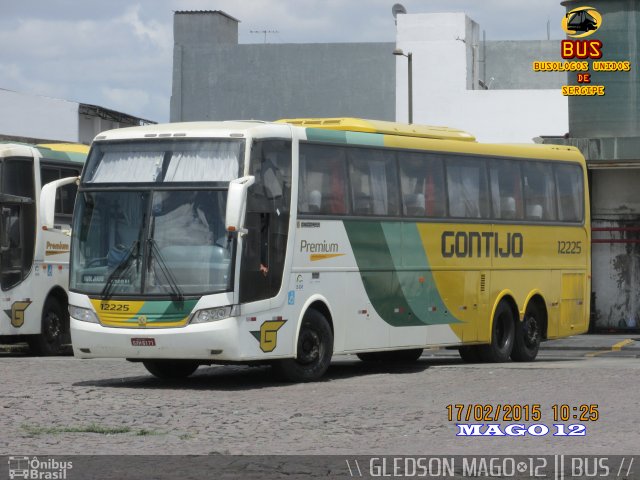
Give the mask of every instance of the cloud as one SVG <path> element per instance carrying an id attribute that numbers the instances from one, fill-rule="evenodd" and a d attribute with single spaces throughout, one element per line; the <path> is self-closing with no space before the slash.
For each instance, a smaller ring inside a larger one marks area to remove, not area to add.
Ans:
<path id="1" fill-rule="evenodd" d="M 242 43 L 262 43 L 264 36 L 250 33 L 250 30 L 276 30 L 280 33 L 267 35 L 269 43 L 340 42 L 394 42 L 395 28 L 390 9 L 395 0 L 215 0 L 142 0 L 109 2 L 66 0 L 31 0 L 23 2 L 8 2 L 0 17 L 0 45 L 4 46 L 0 68 L 0 87 L 24 93 L 32 93 L 99 105 L 157 121 L 167 121 L 171 91 L 173 37 L 172 32 L 173 10 L 222 10 L 239 19 L 239 36 Z M 561 38 L 560 20 L 564 12 L 558 0 L 540 0 L 533 2 L 506 0 L 399 0 L 412 13 L 463 11 L 479 23 L 489 39 L 546 39 L 546 23 L 550 18 L 553 37 Z"/>
<path id="2" fill-rule="evenodd" d="M 142 41 L 147 41 L 154 45 L 163 49 L 169 49 L 172 45 L 172 31 L 171 27 L 156 20 L 143 21 L 140 17 L 141 6 L 139 4 L 130 7 L 120 19 L 123 23 L 132 27 L 136 37 Z"/>

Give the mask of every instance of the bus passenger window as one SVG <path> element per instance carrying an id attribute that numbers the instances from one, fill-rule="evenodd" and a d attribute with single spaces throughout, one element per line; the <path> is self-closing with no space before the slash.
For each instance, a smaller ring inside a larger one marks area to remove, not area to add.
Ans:
<path id="1" fill-rule="evenodd" d="M 583 220 L 583 177 L 581 167 L 574 165 L 555 165 L 555 176 L 558 193 L 559 221 L 579 222 Z"/>
<path id="2" fill-rule="evenodd" d="M 443 165 L 441 159 L 434 155 L 409 152 L 398 152 L 400 168 L 400 176 L 403 206 L 403 215 L 411 217 L 446 217 L 446 209 Z"/>
<path id="3" fill-rule="evenodd" d="M 299 213 L 335 215 L 342 215 L 347 213 L 346 188 L 345 184 L 346 174 L 345 153 L 343 147 L 304 144 L 300 144 L 300 179 L 298 203 Z"/>
<path id="4" fill-rule="evenodd" d="M 448 195 L 450 216 L 461 218 L 489 218 L 489 213 L 488 191 L 486 176 L 485 163 L 480 160 L 455 157 L 446 160 Z"/>
<path id="5" fill-rule="evenodd" d="M 553 221 L 557 219 L 556 208 L 555 181 L 554 183 L 552 165 L 547 162 L 526 161 L 523 165 L 523 177 L 526 219 L 537 221 Z"/>
<path id="6" fill-rule="evenodd" d="M 61 188 L 59 193 L 61 198 L 61 213 L 67 215 L 72 215 L 76 196 L 77 192 L 77 186 L 74 182 Z M 80 172 L 78 170 L 66 169 L 61 169 L 61 178 L 65 178 L 70 177 L 79 176 Z"/>
<path id="7" fill-rule="evenodd" d="M 349 149 L 351 191 L 353 200 L 353 214 L 360 215 L 399 216 L 399 206 L 397 173 L 394 154 L 377 150 Z"/>
<path id="8" fill-rule="evenodd" d="M 519 219 L 523 219 L 523 209 L 522 180 L 519 165 L 517 162 L 505 160 L 492 160 L 490 163 L 490 179 L 493 214 L 495 218 L 504 220 Z"/>

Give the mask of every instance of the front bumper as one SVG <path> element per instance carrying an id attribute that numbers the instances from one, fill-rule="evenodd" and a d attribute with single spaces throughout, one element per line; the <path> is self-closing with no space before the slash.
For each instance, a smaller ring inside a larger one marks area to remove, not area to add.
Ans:
<path id="1" fill-rule="evenodd" d="M 98 324 L 81 321 L 71 318 L 71 332 L 74 355 L 80 358 L 120 358 L 143 359 L 198 359 L 216 361 L 246 361 L 259 359 L 255 352 L 243 352 L 237 317 L 209 323 L 193 325 L 177 328 L 120 328 L 106 327 Z M 153 339 L 154 346 L 132 346 L 132 339 Z"/>

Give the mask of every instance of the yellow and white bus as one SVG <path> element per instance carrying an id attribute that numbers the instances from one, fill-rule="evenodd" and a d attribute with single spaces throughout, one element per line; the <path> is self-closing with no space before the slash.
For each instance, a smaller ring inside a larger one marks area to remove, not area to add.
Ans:
<path id="1" fill-rule="evenodd" d="M 152 374 L 164 378 L 189 376 L 199 365 L 230 362 L 269 362 L 286 378 L 295 381 L 315 380 L 325 373 L 333 354 L 357 354 L 362 360 L 416 360 L 427 346 L 457 347 L 466 361 L 532 361 L 542 340 L 586 332 L 588 325 L 587 299 L 590 288 L 590 228 L 585 161 L 577 149 L 563 146 L 478 144 L 472 135 L 458 130 L 347 118 L 327 119 L 167 124 L 109 131 L 95 138 L 79 187 L 74 220 L 70 283 L 70 309 L 74 354 L 80 358 L 117 357 L 142 362 Z"/>
<path id="2" fill-rule="evenodd" d="M 67 295 L 70 236 L 70 227 L 77 186 L 72 183 L 79 175 L 89 149 L 86 145 L 70 144 L 53 144 L 31 145 L 19 143 L 0 142 L 0 287 L 2 291 L 0 320 L 0 339 L 4 342 L 27 341 L 34 353 L 49 355 L 62 353 L 70 343 Z M 56 196 L 45 202 L 40 190 L 51 181 L 58 187 Z M 44 206 L 45 211 L 37 211 L 38 202 Z M 49 224 L 51 228 L 43 229 L 44 224 Z"/>

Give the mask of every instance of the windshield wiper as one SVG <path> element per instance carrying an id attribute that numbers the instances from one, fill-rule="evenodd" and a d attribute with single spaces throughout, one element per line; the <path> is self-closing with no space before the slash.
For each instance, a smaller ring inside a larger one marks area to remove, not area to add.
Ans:
<path id="1" fill-rule="evenodd" d="M 166 264 L 157 246 L 157 244 L 153 238 L 148 238 L 148 260 L 147 264 L 149 269 L 151 268 L 151 259 L 155 256 L 158 266 L 165 277 L 170 287 L 170 295 L 173 301 L 181 302 L 184 300 L 184 296 L 172 273 Z"/>
<path id="2" fill-rule="evenodd" d="M 111 297 L 113 287 L 118 279 L 127 271 L 131 264 L 131 260 L 135 259 L 139 257 L 139 251 L 134 256 L 133 252 L 139 247 L 139 241 L 135 240 L 118 265 L 109 276 L 101 293 L 102 300 L 106 300 Z"/>

